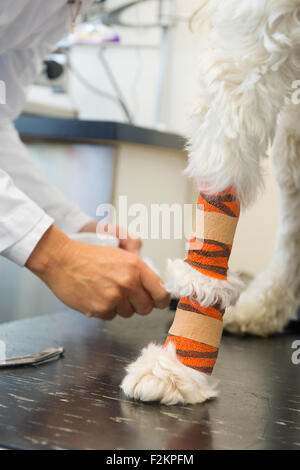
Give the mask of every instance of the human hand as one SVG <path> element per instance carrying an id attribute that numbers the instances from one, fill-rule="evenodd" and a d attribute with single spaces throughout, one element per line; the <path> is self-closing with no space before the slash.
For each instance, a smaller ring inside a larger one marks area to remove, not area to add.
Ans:
<path id="1" fill-rule="evenodd" d="M 117 315 L 127 318 L 136 313 L 143 315 L 149 314 L 155 307 L 163 309 L 169 305 L 169 295 L 162 286 L 162 281 L 137 255 L 116 247 L 98 247 L 74 241 L 70 239 L 53 225 L 44 235 L 27 261 L 26 266 L 43 281 L 54 293 L 61 300 L 67 305 L 89 316 L 94 316 L 106 320 L 111 320 Z"/>
<path id="2" fill-rule="evenodd" d="M 112 235 L 119 238 L 119 248 L 123 249 L 132 253 L 139 254 L 141 250 L 142 246 L 142 241 L 140 238 L 136 237 L 121 227 L 94 221 L 91 221 L 82 228 L 79 232 L 87 232 L 92 233 L 107 234 Z"/>

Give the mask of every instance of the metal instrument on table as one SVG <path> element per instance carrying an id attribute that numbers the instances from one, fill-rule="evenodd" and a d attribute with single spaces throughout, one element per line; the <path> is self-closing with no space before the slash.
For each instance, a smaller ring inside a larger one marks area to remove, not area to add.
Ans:
<path id="1" fill-rule="evenodd" d="M 12 367 L 23 366 L 29 366 L 40 365 L 50 360 L 59 359 L 63 355 L 64 351 L 64 347 L 60 347 L 56 348 L 49 348 L 45 350 L 39 352 L 32 355 L 0 361 L 0 369 Z"/>

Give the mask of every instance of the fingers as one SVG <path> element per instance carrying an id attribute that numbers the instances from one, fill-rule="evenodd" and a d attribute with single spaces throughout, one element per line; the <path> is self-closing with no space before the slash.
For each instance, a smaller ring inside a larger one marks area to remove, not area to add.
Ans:
<path id="1" fill-rule="evenodd" d="M 97 228 L 97 222 L 95 221 L 91 221 L 88 223 L 79 230 L 79 232 L 82 232 L 95 233 Z"/>
<path id="2" fill-rule="evenodd" d="M 124 249 L 125 250 L 134 254 L 139 255 L 140 251 L 142 247 L 142 243 L 141 239 L 137 239 L 129 237 L 125 239 L 120 239 L 120 248 Z"/>
<path id="3" fill-rule="evenodd" d="M 128 299 L 124 299 L 123 298 L 122 303 L 119 304 L 116 309 L 116 313 L 120 316 L 124 318 L 129 318 L 133 316 L 136 310 L 135 309 L 135 308 Z"/>
<path id="4" fill-rule="evenodd" d="M 98 318 L 105 321 L 111 321 L 116 317 L 117 313 L 116 311 L 107 311 L 104 315 L 101 311 L 101 313 L 93 312 L 95 313 L 87 312 L 84 313 L 86 317 L 91 318 Z"/>
<path id="5" fill-rule="evenodd" d="M 150 294 L 154 302 L 155 307 L 162 309 L 166 308 L 170 303 L 170 296 L 162 286 L 163 280 L 156 274 L 143 262 L 141 262 L 141 270 L 140 268 L 141 280 L 143 286 Z"/>
<path id="6" fill-rule="evenodd" d="M 112 321 L 117 315 L 116 311 L 109 311 L 111 312 L 106 312 L 105 315 L 98 316 L 96 317 L 100 318 L 105 321 Z"/>
<path id="7" fill-rule="evenodd" d="M 120 248 L 137 255 L 139 255 L 142 247 L 142 241 L 141 239 L 130 234 L 124 227 L 118 226 L 113 228 L 116 230 L 116 236 L 119 237 L 119 246 Z"/>
<path id="8" fill-rule="evenodd" d="M 153 300 L 147 291 L 146 292 L 144 288 L 141 283 L 130 295 L 129 298 L 130 302 L 134 307 L 136 312 L 140 315 L 148 315 L 152 311 L 154 307 L 154 303 Z"/>
<path id="9" fill-rule="evenodd" d="M 109 224 L 102 223 L 94 221 L 91 221 L 82 228 L 79 232 L 92 232 L 108 234 L 116 237 L 120 237 L 120 242 L 119 247 L 127 251 L 138 255 L 142 247 L 142 241 L 140 238 L 136 238 L 128 233 L 125 228 L 120 227 Z"/>

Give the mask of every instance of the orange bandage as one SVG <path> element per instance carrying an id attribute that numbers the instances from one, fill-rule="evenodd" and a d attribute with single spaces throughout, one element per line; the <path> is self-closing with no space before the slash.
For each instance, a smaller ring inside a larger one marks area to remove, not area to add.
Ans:
<path id="1" fill-rule="evenodd" d="M 198 200 L 197 211 L 196 230 L 191 240 L 189 252 L 185 262 L 202 275 L 225 281 L 227 280 L 228 264 L 240 211 L 240 205 L 234 189 L 230 188 L 220 193 L 212 195 L 200 191 Z M 223 317 L 225 310 L 220 303 L 207 307 L 203 307 L 192 298 L 181 298 L 177 310 L 174 321 L 165 344 L 172 342 L 176 347 L 177 357 L 183 364 L 196 370 L 211 375 L 216 361 L 223 329 Z"/>

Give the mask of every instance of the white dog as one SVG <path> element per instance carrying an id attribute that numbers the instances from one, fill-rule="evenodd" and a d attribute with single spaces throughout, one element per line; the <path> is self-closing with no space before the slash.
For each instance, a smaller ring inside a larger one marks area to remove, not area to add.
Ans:
<path id="1" fill-rule="evenodd" d="M 206 44 L 200 52 L 199 91 L 189 130 L 189 162 L 187 173 L 197 180 L 199 189 L 218 194 L 229 187 L 235 187 L 242 210 L 254 202 L 263 184 L 262 179 L 261 162 L 270 145 L 281 193 L 281 220 L 274 253 L 270 264 L 242 293 L 236 305 L 229 308 L 224 318 L 225 327 L 232 332 L 266 336 L 282 330 L 300 303 L 300 161 L 300 105 L 292 99 L 300 73 L 300 0 L 202 0 L 200 8 L 194 18 L 195 28 L 205 28 Z M 200 402 L 216 395 L 215 385 L 208 376 L 184 365 L 178 360 L 173 344 L 164 348 L 150 344 L 135 363 L 130 365 L 122 387 L 128 396 L 147 401 L 156 400 L 168 404 Z M 176 293 L 195 289 L 199 301 L 212 296 L 212 283 L 201 284 L 189 268 L 175 262 L 171 270 L 171 292 Z M 238 282 L 228 279 L 230 286 L 234 298 L 238 291 Z M 223 297 L 227 295 L 225 287 Z"/>

